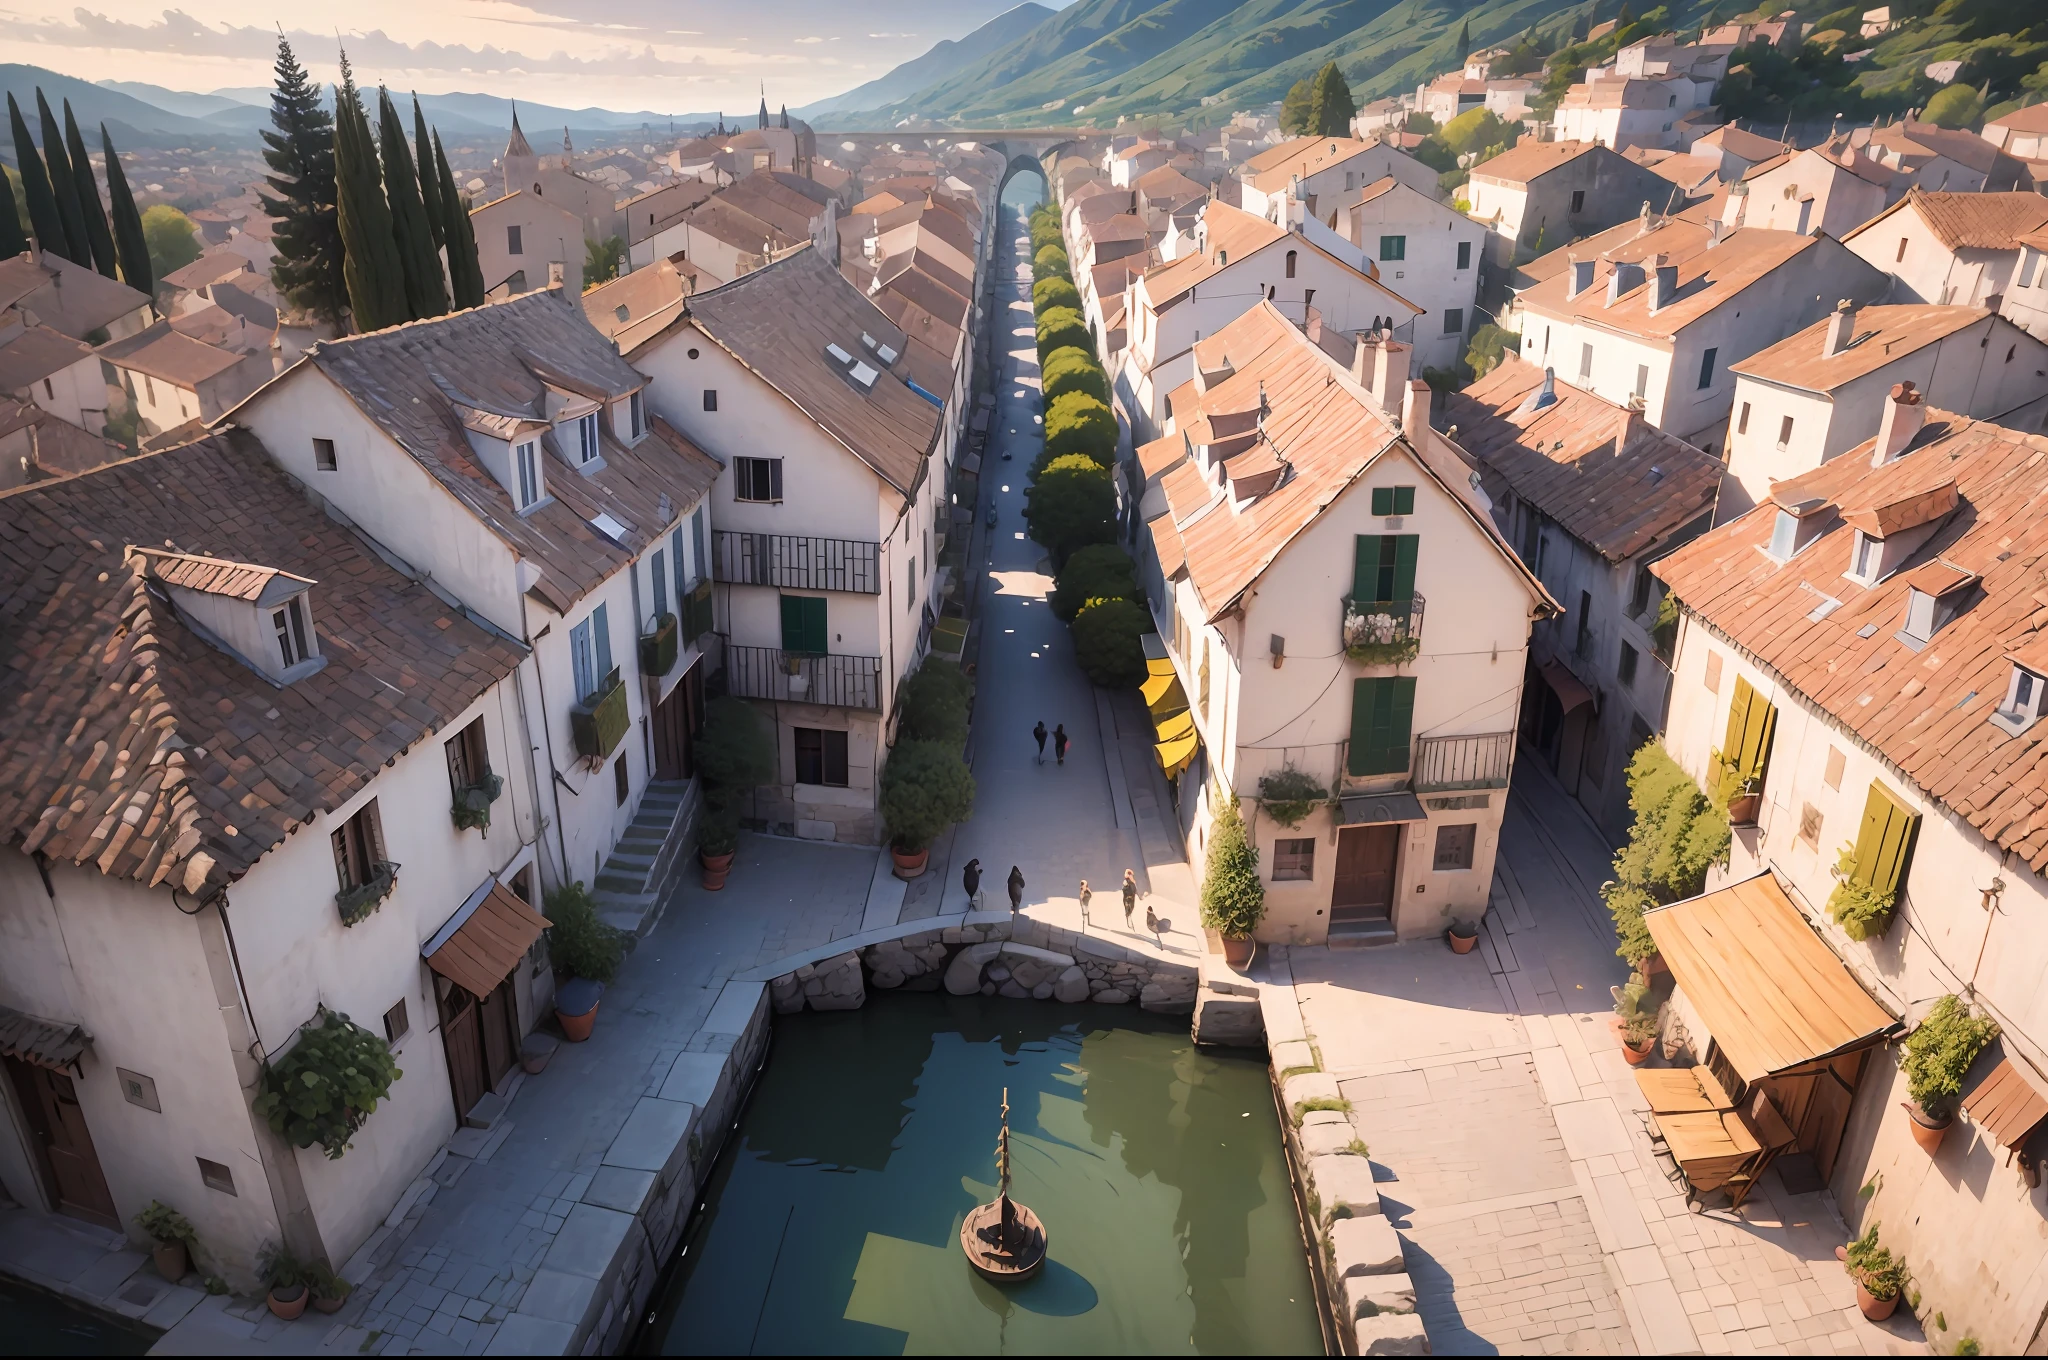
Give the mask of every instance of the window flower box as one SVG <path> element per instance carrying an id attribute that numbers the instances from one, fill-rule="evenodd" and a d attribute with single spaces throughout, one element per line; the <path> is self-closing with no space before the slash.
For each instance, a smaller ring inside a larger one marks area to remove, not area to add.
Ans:
<path id="1" fill-rule="evenodd" d="M 456 790 L 451 807 L 452 820 L 457 828 L 487 830 L 491 820 L 490 807 L 503 793 L 504 778 L 486 769 L 478 783 Z"/>
<path id="2" fill-rule="evenodd" d="M 571 709 L 572 732 L 578 755 L 595 760 L 604 760 L 616 749 L 626 734 L 630 725 L 626 694 L 618 669 L 614 668 L 603 680 L 594 694 Z"/>
<path id="3" fill-rule="evenodd" d="M 364 882 L 337 892 L 335 900 L 340 918 L 345 927 L 351 927 L 372 914 L 395 887 L 397 872 L 400 866 L 394 862 L 380 861 L 375 866 L 370 878 Z"/>
<path id="4" fill-rule="evenodd" d="M 1419 652 L 1419 637 L 1424 601 L 1417 595 L 1411 599 L 1384 601 L 1345 600 L 1342 622 L 1342 642 L 1347 656 L 1352 660 L 1371 665 L 1401 665 L 1415 659 Z"/>
<path id="5" fill-rule="evenodd" d="M 652 677 L 664 676 L 674 667 L 678 654 L 679 621 L 674 613 L 664 613 L 657 618 L 653 631 L 640 638 L 641 669 L 645 675 Z"/>

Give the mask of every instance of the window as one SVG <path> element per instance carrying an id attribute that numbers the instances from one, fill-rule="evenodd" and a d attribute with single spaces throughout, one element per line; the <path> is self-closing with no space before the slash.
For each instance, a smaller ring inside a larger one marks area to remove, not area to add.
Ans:
<path id="1" fill-rule="evenodd" d="M 735 499 L 744 502 L 780 502 L 783 496 L 782 475 L 782 460 L 777 458 L 737 457 L 733 461 L 735 481 Z M 701 538 L 701 528 L 693 531 Z"/>
<path id="2" fill-rule="evenodd" d="M 827 598 L 784 595 L 780 597 L 782 650 L 793 655 L 825 655 L 827 651 Z"/>
<path id="3" fill-rule="evenodd" d="M 1585 196 L 1585 190 L 1574 190 L 1571 195 L 1569 211 L 1573 215 L 1579 214 L 1584 210 Z"/>
<path id="4" fill-rule="evenodd" d="M 1846 758 L 1844 752 L 1830 745 L 1824 771 L 1824 783 L 1831 789 L 1839 790 L 1845 770 Z"/>
<path id="5" fill-rule="evenodd" d="M 1312 304 L 1316 289 L 1312 288 L 1308 288 L 1304 290 L 1303 300 L 1305 309 Z"/>
<path id="6" fill-rule="evenodd" d="M 48 376 L 43 379 L 43 384 L 47 398 L 54 400 L 54 389 L 52 381 Z"/>
<path id="7" fill-rule="evenodd" d="M 1579 382 L 1582 386 L 1588 383 L 1591 377 L 1593 365 L 1593 346 L 1589 343 L 1582 343 L 1579 370 Z"/>
<path id="8" fill-rule="evenodd" d="M 1638 398 L 1646 397 L 1649 374 L 1649 366 L 1638 364 L 1636 371 L 1635 383 L 1633 389 L 1633 395 Z"/>
<path id="9" fill-rule="evenodd" d="M 1457 242 L 1457 258 L 1456 269 L 1460 271 L 1470 268 L 1471 258 L 1471 249 L 1472 243 L 1468 241 Z"/>
<path id="10" fill-rule="evenodd" d="M 682 527 L 678 526 L 670 535 L 670 559 L 673 565 L 673 581 L 676 595 L 679 604 L 686 591 L 690 578 L 685 555 Z"/>
<path id="11" fill-rule="evenodd" d="M 1881 564 L 1882 558 L 1882 541 L 1865 535 L 1861 530 L 1856 530 L 1851 574 L 1868 582 L 1873 580 Z"/>
<path id="12" fill-rule="evenodd" d="M 238 1195 L 230 1168 L 223 1164 L 201 1157 L 196 1159 L 202 1182 L 207 1188 L 233 1196 Z"/>
<path id="13" fill-rule="evenodd" d="M 1590 609 L 1591 601 L 1589 592 L 1581 591 L 1578 612 L 1574 653 L 1582 658 L 1589 656 L 1592 640 Z"/>
<path id="14" fill-rule="evenodd" d="M 1908 245 L 1908 238 L 1902 236 L 1899 241 L 1895 257 L 1895 263 L 1902 262 L 1907 251 Z"/>
<path id="15" fill-rule="evenodd" d="M 625 806 L 630 796 L 630 776 L 626 754 L 622 751 L 613 764 L 615 795 L 615 801 L 618 806 Z"/>
<path id="16" fill-rule="evenodd" d="M 490 772 L 487 741 L 483 720 L 480 716 L 443 744 L 452 792 L 459 795 L 463 790 L 478 786 Z"/>
<path id="17" fill-rule="evenodd" d="M 793 729 L 795 739 L 796 779 L 797 783 L 837 787 L 848 787 L 848 733 L 841 730 L 798 727 Z"/>
<path id="18" fill-rule="evenodd" d="M 1385 486 L 1371 488 L 1371 513 L 1376 516 L 1400 516 L 1413 513 L 1415 488 L 1411 486 Z"/>
<path id="19" fill-rule="evenodd" d="M 908 564 L 906 591 L 906 610 L 913 610 L 917 602 L 918 587 L 917 558 L 914 556 L 909 559 Z"/>
<path id="20" fill-rule="evenodd" d="M 1443 321 L 1443 333 L 1448 335 L 1455 334 L 1461 334 L 1464 328 L 1463 313 L 1463 308 L 1449 308 L 1444 310 Z"/>
<path id="21" fill-rule="evenodd" d="M 149 404 L 154 405 L 156 401 L 153 388 L 153 382 L 150 376 L 146 374 L 144 376 L 146 397 Z"/>
<path id="22" fill-rule="evenodd" d="M 1802 803 L 1798 835 L 1798 839 L 1806 844 L 1809 849 L 1817 849 L 1823 820 L 1820 810 L 1810 803 Z"/>
<path id="23" fill-rule="evenodd" d="M 514 224 L 507 226 L 507 253 L 513 255 L 523 255 L 522 226 Z"/>
<path id="24" fill-rule="evenodd" d="M 1354 680 L 1352 720 L 1347 761 L 1348 774 L 1358 776 L 1407 772 L 1410 761 L 1412 713 L 1416 680 L 1412 676 L 1364 678 Z"/>
<path id="25" fill-rule="evenodd" d="M 1760 696 L 1747 681 L 1738 677 L 1732 699 L 1724 741 L 1721 747 L 1724 762 L 1739 786 L 1748 785 L 1753 792 L 1761 789 L 1770 756 L 1776 716 L 1775 706 Z"/>
<path id="26" fill-rule="evenodd" d="M 1380 258 L 1384 261 L 1405 261 L 1405 235 L 1383 235 L 1380 239 Z"/>
<path id="27" fill-rule="evenodd" d="M 586 701 L 596 694 L 612 669 L 606 604 L 599 603 L 586 620 L 571 630 L 571 655 L 573 675 L 578 702 Z"/>
<path id="28" fill-rule="evenodd" d="M 668 602 L 668 586 L 667 559 L 665 550 L 657 550 L 652 557 L 650 569 L 655 620 L 669 613 Z"/>
<path id="29" fill-rule="evenodd" d="M 1470 870 L 1473 866 L 1477 827 L 1475 823 L 1441 825 L 1437 828 L 1432 868 L 1436 872 Z"/>
<path id="30" fill-rule="evenodd" d="M 514 450 L 516 467 L 519 502 L 519 509 L 524 510 L 537 502 L 540 496 L 539 470 L 536 459 L 536 446 L 532 441 L 518 445 Z"/>
<path id="31" fill-rule="evenodd" d="M 383 1026 L 388 1044 L 394 1044 L 409 1031 L 409 1019 L 407 1002 L 402 998 L 385 1012 L 383 1018 Z"/>
<path id="32" fill-rule="evenodd" d="M 316 471 L 337 471 L 337 460 L 334 441 L 330 439 L 316 438 L 312 440 Z"/>
<path id="33" fill-rule="evenodd" d="M 1907 808 L 1879 782 L 1871 782 L 1855 846 L 1855 868 L 1848 881 L 1876 889 L 1879 893 L 1895 896 L 1903 887 L 1920 816 Z"/>
<path id="34" fill-rule="evenodd" d="M 1296 277 L 1297 269 L 1297 259 L 1298 251 L 1290 250 L 1285 253 L 1285 278 L 1292 279 Z"/>
<path id="35" fill-rule="evenodd" d="M 1352 600 L 1360 602 L 1399 602 L 1412 600 L 1419 547 L 1419 535 L 1358 535 L 1355 539 L 1354 577 Z"/>
<path id="36" fill-rule="evenodd" d="M 693 561 L 697 576 L 707 576 L 711 574 L 707 556 L 706 510 L 701 506 L 693 514 L 691 524 Z M 775 479 L 779 496 L 779 475 Z"/>
<path id="37" fill-rule="evenodd" d="M 1636 678 L 1638 666 L 1638 653 L 1630 643 L 1625 641 L 1620 644 L 1620 654 L 1618 666 L 1618 678 L 1623 686 L 1631 686 Z"/>
<path id="38" fill-rule="evenodd" d="M 1792 416 L 1781 417 L 1781 422 L 1776 446 L 1780 450 L 1786 449 L 1791 439 L 1795 422 Z"/>
<path id="39" fill-rule="evenodd" d="M 1705 687 L 1711 693 L 1718 694 L 1723 670 L 1723 658 L 1718 654 L 1710 654 L 1707 659 L 1705 670 Z"/>
<path id="40" fill-rule="evenodd" d="M 1746 401 L 1741 404 L 1737 425 L 1736 434 L 1741 435 L 1746 434 L 1752 404 Z"/>
<path id="41" fill-rule="evenodd" d="M 1205 633 L 1201 657 L 1198 668 L 1198 706 L 1205 721 L 1209 717 L 1211 690 L 1210 644 Z"/>
<path id="42" fill-rule="evenodd" d="M 629 437 L 638 440 L 646 431 L 644 392 L 636 389 L 629 398 Z"/>
<path id="43" fill-rule="evenodd" d="M 303 594 L 292 598 L 282 607 L 273 611 L 272 620 L 280 650 L 282 667 L 288 669 L 307 659 L 310 654 L 307 634 Z"/>
<path id="44" fill-rule="evenodd" d="M 1646 613 L 1654 590 L 1654 579 L 1647 564 L 1637 564 L 1632 581 L 1629 611 L 1630 617 L 1640 617 Z"/>
<path id="45" fill-rule="evenodd" d="M 386 859 L 376 799 L 372 798 L 330 836 L 340 890 L 346 891 L 371 882 Z"/>
<path id="46" fill-rule="evenodd" d="M 702 409 L 706 412 L 716 412 L 718 408 L 718 392 L 714 389 L 704 389 L 702 400 Z"/>
<path id="47" fill-rule="evenodd" d="M 1708 348 L 1703 354 L 1699 373 L 1698 390 L 1707 390 L 1713 383 L 1715 366 L 1718 353 L 1718 348 Z"/>
<path id="48" fill-rule="evenodd" d="M 1315 841 L 1314 837 L 1277 839 L 1274 844 L 1272 880 L 1276 882 L 1313 880 L 1313 872 Z"/>
<path id="49" fill-rule="evenodd" d="M 575 445 L 579 465 L 587 464 L 599 457 L 600 449 L 597 414 L 593 412 L 577 420 Z"/>

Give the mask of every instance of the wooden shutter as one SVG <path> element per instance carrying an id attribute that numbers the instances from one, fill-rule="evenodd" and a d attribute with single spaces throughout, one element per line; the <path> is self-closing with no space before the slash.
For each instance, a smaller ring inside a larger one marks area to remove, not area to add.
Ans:
<path id="1" fill-rule="evenodd" d="M 1415 488 L 1411 486 L 1399 486 L 1392 488 L 1393 505 L 1392 514 L 1399 516 L 1404 516 L 1414 513 Z"/>
<path id="2" fill-rule="evenodd" d="M 1724 762 L 1744 780 L 1761 779 L 1766 768 L 1775 724 L 1775 707 L 1760 697 L 1746 680 L 1737 677 L 1722 753 Z"/>
<path id="3" fill-rule="evenodd" d="M 1383 598 L 1395 601 L 1408 601 L 1413 599 L 1419 540 L 1419 535 L 1405 534 L 1394 536 L 1394 547 L 1391 592 Z M 1412 488 L 1396 488 L 1397 491 L 1408 491 L 1412 502 Z"/>
<path id="4" fill-rule="evenodd" d="M 1870 886 L 1882 892 L 1895 894 L 1901 886 L 1920 817 L 1905 807 L 1879 783 L 1873 781 L 1869 789 L 1855 849 L 1856 866 L 1852 881 Z"/>
<path id="5" fill-rule="evenodd" d="M 802 653 L 806 650 L 804 598 L 785 595 L 780 597 L 782 633 L 782 650 L 789 653 Z"/>
<path id="6" fill-rule="evenodd" d="M 1380 535 L 1356 535 L 1355 543 L 1354 580 L 1351 597 L 1356 601 L 1369 601 L 1376 598 L 1381 539 Z M 1378 496 L 1380 490 L 1375 488 L 1374 495 Z"/>
<path id="7" fill-rule="evenodd" d="M 1355 681 L 1348 769 L 1354 775 L 1396 773 L 1408 770 L 1415 678 L 1409 677 L 1359 679 Z"/>
<path id="8" fill-rule="evenodd" d="M 1388 516 L 1393 514 L 1393 487 L 1373 487 L 1371 491 L 1371 513 L 1375 516 Z"/>
<path id="9" fill-rule="evenodd" d="M 601 686 L 613 668 L 612 654 L 609 638 L 607 607 L 601 602 L 593 612 L 591 619 L 595 667 L 595 682 Z"/>

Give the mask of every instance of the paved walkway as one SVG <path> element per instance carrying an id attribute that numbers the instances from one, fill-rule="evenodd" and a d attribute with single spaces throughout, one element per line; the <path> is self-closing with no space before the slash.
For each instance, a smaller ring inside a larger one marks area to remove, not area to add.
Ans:
<path id="1" fill-rule="evenodd" d="M 1402 1236 L 1436 1354 L 1549 1353 L 1925 1353 L 1918 1326 L 1903 1312 L 1881 1327 L 1863 1320 L 1833 1248 L 1849 1237 L 1827 1193 L 1791 1195 L 1773 1171 L 1740 1212 L 1691 1213 L 1652 1155 L 1639 1111 L 1645 1108 L 1610 1027 L 1610 985 L 1626 980 L 1596 890 L 1611 854 L 1592 827 L 1534 761 L 1522 761 L 1508 807 L 1494 901 L 1479 952 L 1458 957 L 1440 940 L 1372 950 L 1288 950 L 1288 958 L 1305 1022 L 1370 1148 L 1386 1211 Z"/>

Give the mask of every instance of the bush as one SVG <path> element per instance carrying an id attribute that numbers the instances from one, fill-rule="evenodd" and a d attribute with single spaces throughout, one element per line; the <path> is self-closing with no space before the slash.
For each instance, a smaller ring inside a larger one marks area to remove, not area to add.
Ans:
<path id="1" fill-rule="evenodd" d="M 1259 786 L 1259 800 L 1266 813 L 1286 828 L 1295 828 L 1319 806 L 1329 799 L 1329 792 L 1312 775 L 1288 765 L 1274 774 L 1262 777 Z"/>
<path id="2" fill-rule="evenodd" d="M 329 1159 L 339 1159 L 349 1147 L 351 1137 L 402 1074 L 384 1040 L 350 1021 L 346 1015 L 321 1008 L 314 1022 L 300 1028 L 297 1043 L 279 1059 L 265 1065 L 253 1109 L 281 1137 L 297 1148 L 320 1145 Z"/>
<path id="3" fill-rule="evenodd" d="M 1041 365 L 1053 351 L 1069 346 L 1092 351 L 1092 340 L 1085 320 L 1077 308 L 1055 307 L 1044 312 L 1037 318 L 1036 329 L 1037 347 Z"/>
<path id="4" fill-rule="evenodd" d="M 1726 818 L 1658 743 L 1652 740 L 1639 749 L 1628 765 L 1629 803 L 1634 816 L 1627 844 L 1614 856 L 1615 879 L 1603 885 L 1601 894 L 1612 916 L 1620 943 L 1616 953 L 1635 966 L 1657 950 L 1643 922 L 1644 910 L 1699 894 L 1709 867 L 1725 861 L 1732 838 Z"/>
<path id="5" fill-rule="evenodd" d="M 1072 281 L 1068 255 L 1060 245 L 1045 245 L 1036 251 L 1033 262 L 1034 280 L 1044 279 L 1050 277 L 1062 277 Z"/>
<path id="6" fill-rule="evenodd" d="M 153 277 L 160 283 L 167 274 L 198 259 L 202 252 L 192 221 L 182 212 L 171 204 L 159 203 L 144 210 L 140 218 L 145 244 L 150 256 Z"/>
<path id="7" fill-rule="evenodd" d="M 1114 462 L 1118 438 L 1118 428 L 1114 414 L 1105 402 L 1083 392 L 1069 392 L 1051 400 L 1045 416 L 1044 443 L 1038 462 L 1041 468 L 1070 455 L 1082 456 L 1106 468 Z"/>
<path id="8" fill-rule="evenodd" d="M 1153 630 L 1152 620 L 1142 607 L 1126 599 L 1094 599 L 1087 602 L 1069 625 L 1078 665 L 1094 684 L 1108 688 L 1126 688 L 1138 685 L 1147 676 L 1147 666 L 1140 638 Z"/>
<path id="9" fill-rule="evenodd" d="M 1099 598 L 1141 600 L 1135 577 L 1135 564 L 1127 552 L 1113 544 L 1096 544 L 1076 550 L 1061 568 L 1049 602 L 1053 613 L 1064 622 L 1071 622 L 1087 601 Z"/>
<path id="10" fill-rule="evenodd" d="M 1111 396 L 1105 372 L 1092 353 L 1080 347 L 1067 346 L 1047 353 L 1042 369 L 1043 400 L 1049 405 L 1063 395 L 1076 394 L 1090 396 L 1107 407 Z"/>
<path id="11" fill-rule="evenodd" d="M 546 897 L 546 914 L 551 924 L 548 933 L 550 959 L 556 971 L 571 977 L 584 978 L 607 984 L 614 978 L 623 960 L 626 933 L 607 924 L 598 915 L 591 893 L 581 881 L 552 890 Z"/>
<path id="12" fill-rule="evenodd" d="M 970 685 L 957 665 L 935 658 L 927 658 L 919 670 L 905 681 L 897 694 L 901 714 L 898 731 L 899 740 L 933 741 L 959 750 L 968 738 Z"/>
<path id="13" fill-rule="evenodd" d="M 1099 464 L 1081 455 L 1068 455 L 1053 460 L 1032 482 L 1026 493 L 1026 517 L 1033 539 L 1046 548 L 1057 570 L 1075 551 L 1088 545 L 1113 543 L 1116 538 L 1116 495 L 1111 472 Z"/>
<path id="14" fill-rule="evenodd" d="M 1484 150 L 1505 142 L 1511 144 L 1514 130 L 1493 112 L 1482 107 L 1469 110 L 1458 115 L 1445 124 L 1437 136 L 1454 157 Z"/>
<path id="15" fill-rule="evenodd" d="M 948 826 L 967 819 L 972 813 L 976 789 L 974 778 L 956 749 L 934 741 L 898 741 L 881 773 L 879 805 L 894 845 L 907 853 L 925 849 Z"/>
<path id="16" fill-rule="evenodd" d="M 1851 939 L 1859 942 L 1884 935 L 1891 921 L 1896 898 L 1895 892 L 1882 891 L 1870 884 L 1856 882 L 1854 877 L 1857 867 L 1853 842 L 1842 846 L 1832 873 L 1838 882 L 1826 904 L 1831 916 Z"/>
<path id="17" fill-rule="evenodd" d="M 1066 278 L 1055 276 L 1039 280 L 1032 286 L 1033 312 L 1039 316 L 1052 307 L 1064 307 L 1079 311 L 1081 307 L 1081 300 L 1074 284 Z"/>
<path id="18" fill-rule="evenodd" d="M 741 795 L 758 786 L 775 782 L 778 774 L 774 730 L 747 701 L 728 695 L 711 700 L 706 706 L 703 734 L 696 739 L 693 752 L 704 780 L 705 799 L 710 807 L 721 810 L 734 806 Z"/>
<path id="19" fill-rule="evenodd" d="M 1200 896 L 1200 915 L 1202 926 L 1234 939 L 1249 939 L 1264 916 L 1264 888 L 1259 876 L 1257 848 L 1249 843 L 1235 796 L 1227 796 L 1221 802 L 1209 835 L 1204 876 Z"/>
<path id="20" fill-rule="evenodd" d="M 1978 120 L 1984 109 L 1983 101 L 1977 89 L 1967 84 L 1952 84 L 1940 90 L 1929 99 L 1922 113 L 1922 121 L 1951 129 L 1966 129 Z"/>
<path id="21" fill-rule="evenodd" d="M 1503 329 L 1489 322 L 1480 325 L 1474 333 L 1464 360 L 1465 364 L 1475 379 L 1484 376 L 1500 363 L 1505 354 L 1511 352 L 1520 353 L 1520 337 L 1518 333 Z"/>
<path id="22" fill-rule="evenodd" d="M 1064 246 L 1063 234 L 1057 220 L 1041 220 L 1030 223 L 1030 246 L 1034 254 L 1048 246 Z"/>
<path id="23" fill-rule="evenodd" d="M 1942 997 L 1904 1041 L 1904 1057 L 1901 1063 L 1911 1099 L 1924 1112 L 1937 1119 L 1952 1113 L 1964 1076 L 1981 1051 L 1999 1034 L 1999 1026 L 1987 1017 L 1973 1016 L 1959 997 L 1952 994 Z"/>

